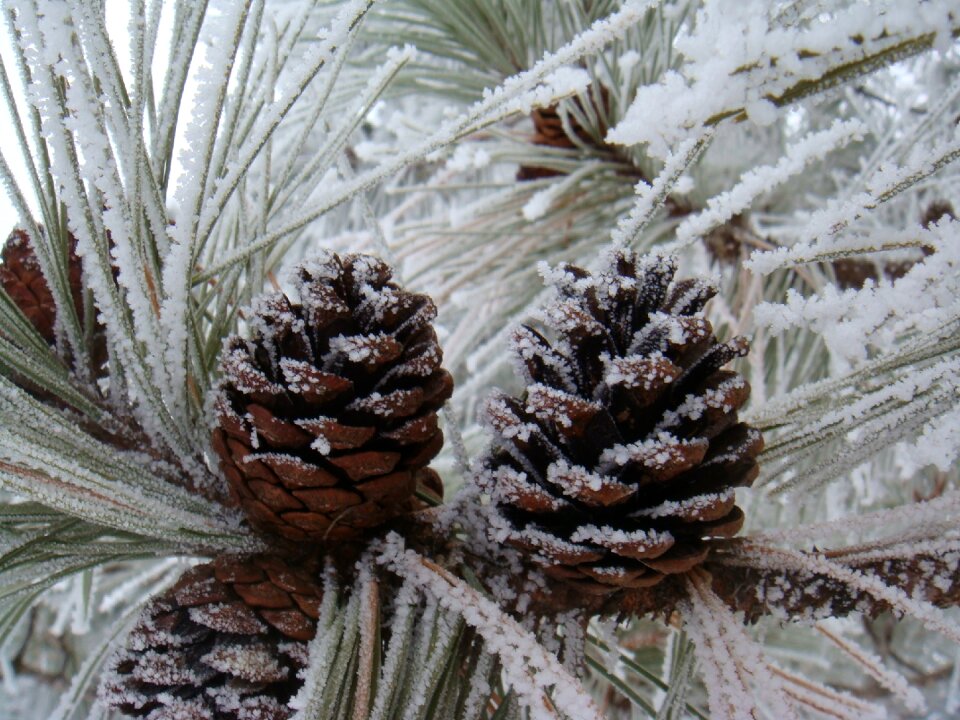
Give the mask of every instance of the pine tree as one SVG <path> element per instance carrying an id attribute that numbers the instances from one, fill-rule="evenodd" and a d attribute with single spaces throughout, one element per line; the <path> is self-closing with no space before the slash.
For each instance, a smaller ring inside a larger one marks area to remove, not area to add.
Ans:
<path id="1" fill-rule="evenodd" d="M 960 105 L 960 17 L 953 3 L 582 0 L 253 0 L 216 3 L 5 0 L 0 92 L 10 125 L 0 146 L 0 175 L 9 201 L 0 279 L 0 710 L 10 720 L 108 718 L 397 718 L 520 719 L 953 716 L 960 707 L 960 553 L 957 457 L 960 453 L 960 223 L 955 219 Z"/>

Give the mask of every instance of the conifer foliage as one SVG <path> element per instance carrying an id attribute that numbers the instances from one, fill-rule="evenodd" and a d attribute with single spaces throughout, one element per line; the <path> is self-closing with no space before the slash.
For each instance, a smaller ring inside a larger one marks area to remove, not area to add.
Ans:
<path id="1" fill-rule="evenodd" d="M 960 709 L 960 476 L 960 225 L 959 221 L 960 17 L 954 2 L 704 0 L 129 0 L 2 0 L 0 169 L 10 233 L 0 255 L 0 715 L 7 720 L 555 720 L 954 717 Z"/>

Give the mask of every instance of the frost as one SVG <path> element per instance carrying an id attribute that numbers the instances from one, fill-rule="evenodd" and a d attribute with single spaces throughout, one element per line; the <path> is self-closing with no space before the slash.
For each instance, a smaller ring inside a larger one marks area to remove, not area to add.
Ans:
<path id="1" fill-rule="evenodd" d="M 677 231 L 675 245 L 680 246 L 690 243 L 748 208 L 756 197 L 771 190 L 804 170 L 807 165 L 826 156 L 829 152 L 854 140 L 861 139 L 866 131 L 866 126 L 859 120 L 838 120 L 827 130 L 812 133 L 788 147 L 784 156 L 773 166 L 765 166 L 752 169 L 745 173 L 735 187 L 708 199 L 706 209 L 683 220 Z"/>
<path id="2" fill-rule="evenodd" d="M 266 633 L 268 629 L 261 621 L 248 615 L 241 618 L 236 618 L 236 609 L 229 605 L 223 604 L 210 604 L 201 606 L 188 608 L 188 612 L 192 621 L 200 625 L 217 629 L 223 632 L 235 632 L 243 634 Z"/>
<path id="3" fill-rule="evenodd" d="M 813 575 L 819 575 L 844 584 L 857 591 L 889 604 L 896 611 L 909 615 L 933 630 L 956 642 L 960 642 L 960 630 L 941 609 L 923 599 L 910 597 L 900 588 L 886 584 L 881 578 L 846 567 L 819 554 L 806 554 L 793 550 L 748 544 L 737 551 L 737 556 L 732 561 L 755 567 L 797 571 Z"/>
<path id="4" fill-rule="evenodd" d="M 510 684 L 534 720 L 547 720 L 557 717 L 544 701 L 549 690 L 553 700 L 566 716 L 580 720 L 601 720 L 601 714 L 582 685 L 564 669 L 562 663 L 539 644 L 533 634 L 525 630 L 492 602 L 460 580 L 410 550 L 405 549 L 399 536 L 393 534 L 388 537 L 379 561 L 390 567 L 405 579 L 425 589 L 444 607 L 455 611 L 484 638 L 488 649 L 499 656 Z"/>
<path id="5" fill-rule="evenodd" d="M 691 462 L 692 458 L 698 456 L 702 459 L 707 447 L 707 441 L 702 439 L 681 440 L 666 432 L 660 432 L 656 435 L 627 445 L 619 444 L 606 449 L 600 455 L 598 467 L 605 471 L 624 467 L 634 463 L 641 465 L 647 472 L 668 471 L 685 466 Z"/>
<path id="6" fill-rule="evenodd" d="M 686 604 L 684 615 L 687 630 L 691 635 L 697 657 L 701 664 L 712 716 L 746 720 L 760 716 L 758 703 L 769 707 L 773 716 L 787 720 L 798 720 L 799 716 L 794 698 L 787 692 L 781 676 L 767 672 L 767 662 L 759 646 L 744 630 L 742 620 L 728 609 L 699 575 L 694 574 L 688 578 L 689 600 Z"/>
<path id="7" fill-rule="evenodd" d="M 529 481 L 526 473 L 517 471 L 507 466 L 499 468 L 493 473 L 485 473 L 478 481 L 491 495 L 498 502 L 522 506 L 520 501 L 527 498 L 534 498 L 552 510 L 559 510 L 567 505 L 562 499 L 556 497 L 537 484 Z"/>
<path id="8" fill-rule="evenodd" d="M 771 120 L 771 110 L 764 104 L 806 81 L 815 80 L 836 67 L 862 59 L 870 46 L 883 44 L 885 37 L 891 46 L 902 36 L 917 36 L 949 26 L 946 7 L 925 5 L 915 14 L 890 0 L 869 5 L 850 5 L 813 16 L 805 25 L 785 26 L 775 22 L 768 4 L 759 0 L 738 3 L 735 9 L 709 5 L 698 9 L 693 27 L 676 38 L 676 50 L 684 59 L 679 69 L 666 71 L 657 82 L 641 86 L 621 121 L 607 135 L 608 142 L 630 145 L 643 143 L 653 157 L 666 158 L 672 147 L 685 142 L 719 119 L 753 110 L 763 126 Z M 863 43 L 869 37 L 874 43 Z"/>
<path id="9" fill-rule="evenodd" d="M 907 679 L 899 673 L 885 666 L 880 657 L 857 646 L 828 629 L 826 622 L 822 622 L 817 625 L 817 629 L 858 664 L 881 685 L 889 690 L 900 699 L 904 705 L 911 713 L 924 714 L 928 712 L 927 705 L 919 689 L 911 687 Z"/>
<path id="10" fill-rule="evenodd" d="M 217 670 L 251 682 L 277 682 L 287 677 L 288 671 L 279 664 L 268 647 L 252 645 L 238 645 L 220 644 L 201 658 L 201 662 Z"/>
<path id="11" fill-rule="evenodd" d="M 627 531 L 607 526 L 584 525 L 576 529 L 570 536 L 573 542 L 589 542 L 603 546 L 629 545 L 636 548 L 655 547 L 668 543 L 672 543 L 673 538 L 671 534 L 665 531 L 647 530 L 640 529 Z"/>
<path id="12" fill-rule="evenodd" d="M 456 172 L 460 172 L 470 169 L 481 169 L 487 166 L 490 161 L 490 155 L 486 150 L 481 147 L 472 145 L 458 145 L 447 163 L 447 169 Z"/>
<path id="13" fill-rule="evenodd" d="M 960 262 L 960 222 L 946 219 L 928 229 L 916 228 L 917 240 L 936 250 L 913 266 L 901 277 L 893 281 L 884 280 L 868 284 L 861 290 L 849 289 L 841 291 L 829 284 L 820 294 L 805 298 L 790 290 L 783 304 L 763 303 L 754 311 L 757 322 L 775 332 L 782 332 L 793 327 L 808 327 L 821 334 L 834 353 L 848 361 L 860 359 L 868 346 L 889 347 L 900 337 L 912 331 L 934 331 L 957 315 L 960 310 L 957 299 L 960 275 L 955 270 Z"/>
<path id="14" fill-rule="evenodd" d="M 745 389 L 748 385 L 742 376 L 736 375 L 720 383 L 717 387 L 705 390 L 700 394 L 689 394 L 684 399 L 675 409 L 664 412 L 663 418 L 657 425 L 657 430 L 663 430 L 678 426 L 686 421 L 694 421 L 699 419 L 710 409 L 719 410 L 726 414 L 732 412 L 735 408 L 729 404 L 731 396 L 731 392 Z"/>
<path id="15" fill-rule="evenodd" d="M 705 494 L 679 501 L 666 501 L 650 508 L 646 508 L 633 513 L 634 516 L 654 518 L 667 517 L 678 517 L 682 519 L 698 517 L 701 512 L 715 508 L 718 504 L 723 505 L 734 502 L 735 494 L 733 488 L 720 493 Z"/>
<path id="16" fill-rule="evenodd" d="M 332 353 L 345 356 L 350 362 L 359 363 L 367 361 L 376 361 L 383 352 L 384 342 L 391 337 L 381 332 L 375 334 L 352 336 L 339 335 L 330 339 L 330 349 Z"/>
<path id="17" fill-rule="evenodd" d="M 685 3 L 622 2 L 610 17 L 542 37 L 572 39 L 469 104 L 491 70 L 463 78 L 410 47 L 385 50 L 378 68 L 368 64 L 381 37 L 358 37 L 369 0 L 316 9 L 299 3 L 147 3 L 111 38 L 98 3 L 12 0 L 4 4 L 11 37 L 5 72 L 24 87 L 0 90 L 14 124 L 0 164 L 0 180 L 36 245 L 37 263 L 58 304 L 54 351 L 32 338 L 9 302 L 0 306 L 0 461 L 3 492 L 46 507 L 49 517 L 11 514 L 0 522 L 3 588 L 17 611 L 50 579 L 76 573 L 80 560 L 152 556 L 65 579 L 45 594 L 53 633 L 98 629 L 95 610 L 115 614 L 171 584 L 170 551 L 191 557 L 265 550 L 236 511 L 225 506 L 209 438 L 216 417 L 256 450 L 263 440 L 236 394 L 259 395 L 296 410 L 322 396 L 333 414 L 369 413 L 388 426 L 418 412 L 421 383 L 441 361 L 436 348 L 399 361 L 378 381 L 348 367 L 356 390 L 338 400 L 332 372 L 348 362 L 370 366 L 392 353 L 388 336 L 363 325 L 391 318 L 405 294 L 384 284 L 380 265 L 360 259 L 353 270 L 361 303 L 349 320 L 341 298 L 308 289 L 340 276 L 326 249 L 291 281 L 274 272 L 320 245 L 342 252 L 375 246 L 438 304 L 424 303 L 393 335 L 414 334 L 440 310 L 447 365 L 458 377 L 459 408 L 443 410 L 448 446 L 436 467 L 467 480 L 450 504 L 420 516 L 465 546 L 442 558 L 453 567 L 479 556 L 491 567 L 481 595 L 393 537 L 374 551 L 405 583 L 388 597 L 389 647 L 379 676 L 347 679 L 377 720 L 392 716 L 392 697 L 409 695 L 408 715 L 427 712 L 429 659 L 458 655 L 455 617 L 467 620 L 479 651 L 451 682 L 468 684 L 464 709 L 495 712 L 487 701 L 503 680 L 531 716 L 597 716 L 565 653 L 562 667 L 551 654 L 561 633 L 579 662 L 587 617 L 533 618 L 549 584 L 520 560 L 521 551 L 554 562 L 564 554 L 665 552 L 675 539 L 654 520 L 717 513 L 735 498 L 733 490 L 692 495 L 669 478 L 696 465 L 695 478 L 709 478 L 760 445 L 759 430 L 705 457 L 706 443 L 677 428 L 734 412 L 746 385 L 739 377 L 697 393 L 672 392 L 712 331 L 706 316 L 653 312 L 644 328 L 615 351 L 610 340 L 624 320 L 595 321 L 637 288 L 608 269 L 620 248 L 659 248 L 640 263 L 654 285 L 664 270 L 712 262 L 699 243 L 729 239 L 750 263 L 717 271 L 723 293 L 708 308 L 719 335 L 755 332 L 754 352 L 742 364 L 756 389 L 751 421 L 767 434 L 759 492 L 798 490 L 788 503 L 749 502 L 751 537 L 717 546 L 710 561 L 812 576 L 807 588 L 773 581 L 755 589 L 762 602 L 820 596 L 841 585 L 957 639 L 956 624 L 923 598 L 953 591 L 960 560 L 957 494 L 945 477 L 930 501 L 904 502 L 929 490 L 932 466 L 950 475 L 960 452 L 958 321 L 960 224 L 948 216 L 930 225 L 929 209 L 955 195 L 960 138 L 954 127 L 960 87 L 951 58 L 957 16 L 950 3 Z M 681 615 L 697 647 L 713 717 L 818 712 L 842 718 L 874 717 L 884 710 L 788 672 L 764 659 L 700 574 L 691 572 Z M 247 646 L 204 646 L 205 663 L 248 680 L 294 660 L 305 686 L 292 702 L 302 718 L 323 716 L 310 703 L 330 685 L 353 641 L 372 664 L 371 567 L 363 565 L 344 605 L 329 575 L 317 639 L 309 645 L 287 643 L 274 658 Z M 514 182 L 515 164 L 539 156 L 522 115 L 585 91 L 564 118 L 610 128 L 607 140 L 633 146 L 613 149 L 580 138 L 562 174 L 533 183 Z M 146 620 L 127 644 L 144 680 L 197 680 L 204 664 L 177 654 L 185 640 Z M 487 401 L 484 416 L 500 465 L 469 462 L 483 441 L 472 419 L 482 393 L 503 375 L 508 324 L 543 319 L 546 345 L 531 332 L 512 336 L 525 386 Z M 612 398 L 650 408 L 652 436 L 621 444 L 595 438 L 589 420 Z M 915 713 L 924 701 L 908 681 L 842 637 L 848 658 Z M 275 700 L 246 698 L 240 683 L 201 697 L 238 720 L 290 715 Z M 91 308 L 76 318 L 54 227 L 75 237 Z M 496 502 L 567 511 L 577 505 L 561 532 L 496 515 Z M 130 693 L 129 704 L 162 703 L 158 717 L 210 716 L 198 699 Z M 190 618 L 224 633 L 250 628 L 238 607 L 192 608 Z M 588 508 L 638 494 L 655 482 L 656 499 L 626 506 L 645 531 Z M 316 357 L 306 328 L 321 314 L 344 319 L 326 357 Z M 876 265 L 877 279 L 847 290 L 829 284 L 841 261 Z M 54 718 L 78 713 L 97 664 L 84 662 Z M 86 366 L 96 342 L 83 333 L 103 324 L 109 378 Z M 299 293 L 307 323 L 275 294 L 250 302 L 276 279 Z M 11 693 L 30 686 L 15 671 L 11 647 L 0 649 L 0 674 Z M 241 463 L 279 463 L 296 473 L 300 460 L 254 451 Z M 610 678 L 629 680 L 608 624 Z M 606 354 L 577 364 L 574 346 L 583 334 Z M 218 336 L 235 329 L 257 344 L 230 346 L 217 357 Z M 831 547 L 822 557 L 760 544 L 775 542 Z M 311 450 L 329 455 L 338 444 L 317 431 Z M 549 293 L 527 289 L 539 260 Z M 575 3 L 560 3 L 547 15 L 581 17 Z M 488 599 L 510 605 L 530 626 L 522 628 Z M 607 449 L 595 464 L 578 454 L 583 444 Z M 172 11 L 175 16 L 169 59 L 160 43 Z M 408 667 L 426 669 L 409 688 L 397 687 Z M 701 285 L 675 302 L 699 308 Z M 856 569 L 858 562 L 884 568 L 885 580 Z M 172 648 L 163 660 L 148 654 L 154 641 Z M 590 567 L 597 575 L 619 579 L 622 568 Z M 561 259 L 600 273 L 583 278 Z M 659 714 L 682 713 L 682 697 Z M 283 357 L 299 343 L 308 358 Z"/>

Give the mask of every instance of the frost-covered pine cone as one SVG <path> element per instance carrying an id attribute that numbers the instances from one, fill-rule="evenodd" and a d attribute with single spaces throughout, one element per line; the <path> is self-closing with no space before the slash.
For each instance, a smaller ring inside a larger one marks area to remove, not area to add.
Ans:
<path id="1" fill-rule="evenodd" d="M 427 466 L 443 445 L 436 412 L 452 394 L 452 377 L 440 366 L 442 355 L 432 323 L 437 311 L 430 297 L 409 292 L 390 282 L 392 270 L 373 256 L 328 254 L 297 269 L 299 304 L 276 292 L 259 300 L 249 321 L 253 339 L 231 338 L 226 343 L 221 366 L 224 375 L 215 403 L 219 427 L 214 431 L 213 444 L 234 493 L 253 524 L 264 532 L 296 541 L 352 538 L 414 508 L 414 491 L 419 482 L 435 493 L 443 493 L 439 478 Z"/>
<path id="2" fill-rule="evenodd" d="M 315 636 L 322 589 L 306 572 L 291 567 L 275 556 L 259 556 L 251 558 L 227 557 L 193 568 L 184 574 L 174 587 L 150 603 L 128 637 L 126 646 L 115 655 L 101 685 L 100 695 L 107 704 L 133 716 L 161 720 L 284 720 L 293 714 L 287 703 L 303 683 L 297 674 L 308 662 L 308 642 Z"/>
<path id="3" fill-rule="evenodd" d="M 621 589 L 651 587 L 668 575 L 685 572 L 707 558 L 710 537 L 730 537 L 742 527 L 743 513 L 735 505 L 735 487 L 749 485 L 758 473 L 755 458 L 762 447 L 761 433 L 737 420 L 737 411 L 749 397 L 749 385 L 739 374 L 719 368 L 748 350 L 743 337 L 719 344 L 708 321 L 699 314 L 716 289 L 699 279 L 672 282 L 676 267 L 671 257 L 638 258 L 629 251 L 613 251 L 607 269 L 597 275 L 563 264 L 546 277 L 559 296 L 542 311 L 542 320 L 557 336 L 552 343 L 533 327 L 519 327 L 511 341 L 528 386 L 522 399 L 496 393 L 485 405 L 485 420 L 496 436 L 481 477 L 498 508 L 493 537 L 531 554 L 548 575 L 586 593 L 603 596 Z"/>
<path id="4" fill-rule="evenodd" d="M 3 262 L 0 266 L 0 284 L 21 311 L 48 343 L 53 343 L 57 308 L 51 291 L 41 270 L 40 265 L 26 231 L 16 227 L 7 239 L 2 251 Z M 80 260 L 71 247 L 68 267 L 70 288 L 78 314 L 82 319 L 82 273 Z"/>
<path id="5" fill-rule="evenodd" d="M 592 93 L 587 97 L 578 97 L 573 101 L 578 111 L 568 115 L 565 124 L 557 104 L 532 110 L 530 117 L 533 124 L 534 133 L 530 141 L 532 144 L 565 150 L 573 150 L 579 147 L 592 145 L 599 150 L 606 149 L 597 137 L 592 137 L 578 120 L 577 113 L 595 118 L 600 132 L 598 136 L 602 138 L 607 128 L 604 121 L 609 115 L 609 89 L 600 85 L 597 94 Z M 518 168 L 516 179 L 520 181 L 535 180 L 564 174 L 558 170 L 552 168 L 523 165 Z"/>

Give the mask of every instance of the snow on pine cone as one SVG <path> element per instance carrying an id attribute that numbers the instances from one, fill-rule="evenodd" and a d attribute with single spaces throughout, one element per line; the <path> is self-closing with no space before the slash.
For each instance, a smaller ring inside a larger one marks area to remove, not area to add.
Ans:
<path id="1" fill-rule="evenodd" d="M 188 570 L 171 589 L 150 603 L 127 638 L 126 645 L 113 656 L 99 690 L 103 702 L 131 716 L 159 720 L 284 720 L 294 715 L 287 703 L 303 684 L 298 674 L 308 663 L 308 644 L 315 634 L 322 594 L 321 586 L 302 570 L 294 569 L 275 556 L 257 556 L 252 558 L 226 557 Z"/>
<path id="2" fill-rule="evenodd" d="M 295 541 L 353 538 L 415 507 L 414 492 L 419 482 L 435 494 L 443 494 L 438 476 L 426 466 L 440 450 L 443 440 L 436 412 L 452 394 L 452 377 L 440 366 L 442 355 L 432 323 L 437 311 L 429 296 L 408 292 L 390 281 L 392 269 L 374 256 L 328 254 L 299 266 L 296 276 L 300 301 L 297 305 L 280 292 L 267 295 L 257 303 L 249 319 L 253 339 L 229 338 L 221 363 L 223 377 L 214 403 L 219 424 L 212 441 L 234 494 L 251 521 L 260 531 Z"/>
<path id="3" fill-rule="evenodd" d="M 716 290 L 701 279 L 672 282 L 676 265 L 671 257 L 638 258 L 624 249 L 612 252 L 607 269 L 596 275 L 566 264 L 545 274 L 558 295 L 539 317 L 556 335 L 554 343 L 526 325 L 514 332 L 511 346 L 528 384 L 522 399 L 496 393 L 484 407 L 484 420 L 496 436 L 480 476 L 497 507 L 492 537 L 531 554 L 548 575 L 586 593 L 603 596 L 625 588 L 645 588 L 700 564 L 708 554 L 709 538 L 733 536 L 742 526 L 743 514 L 735 505 L 735 487 L 749 485 L 757 475 L 756 457 L 762 447 L 761 433 L 737 420 L 737 411 L 749 397 L 749 385 L 739 374 L 719 368 L 749 349 L 743 337 L 719 344 L 708 321 L 698 314 Z"/>

